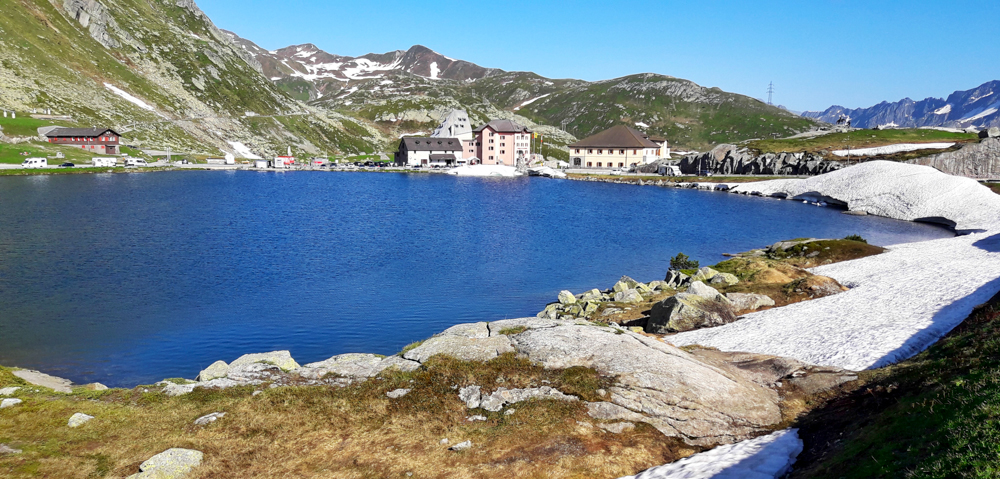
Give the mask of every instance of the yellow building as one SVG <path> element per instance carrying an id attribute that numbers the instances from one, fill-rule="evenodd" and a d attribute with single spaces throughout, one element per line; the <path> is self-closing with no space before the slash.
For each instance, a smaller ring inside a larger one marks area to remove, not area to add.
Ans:
<path id="1" fill-rule="evenodd" d="M 622 125 L 618 125 L 572 144 L 568 145 L 570 156 L 570 166 L 574 168 L 599 168 L 603 169 L 620 168 L 629 168 L 633 166 L 650 163 L 664 157 L 669 157 L 669 148 L 665 139 L 656 138 L 652 139 L 647 135 L 632 128 Z"/>

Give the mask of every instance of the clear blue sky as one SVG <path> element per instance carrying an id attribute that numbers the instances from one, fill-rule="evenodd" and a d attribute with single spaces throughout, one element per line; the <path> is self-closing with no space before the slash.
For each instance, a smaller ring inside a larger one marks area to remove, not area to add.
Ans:
<path id="1" fill-rule="evenodd" d="M 382 53 L 421 44 L 445 55 L 487 67 L 535 72 L 549 78 L 608 79 L 646 71 L 665 74 L 763 99 L 769 82 L 775 82 L 775 102 L 794 110 L 817 110 L 836 104 L 854 108 L 907 98 L 939 97 L 1000 78 L 1000 59 L 996 56 L 1000 38 L 1000 2 L 834 0 L 726 2 L 718 1 L 571 1 L 499 2 L 375 0 L 335 1 L 311 0 L 200 0 L 199 5 L 219 27 L 230 30 L 269 49 L 310 42 L 331 53 L 354 56 L 371 52 Z"/>

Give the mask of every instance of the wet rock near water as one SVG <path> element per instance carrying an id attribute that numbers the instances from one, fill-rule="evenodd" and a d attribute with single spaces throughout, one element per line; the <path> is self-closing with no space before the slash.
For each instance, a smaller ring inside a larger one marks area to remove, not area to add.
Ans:
<path id="1" fill-rule="evenodd" d="M 645 329 L 647 333 L 663 334 L 724 325 L 737 320 L 732 302 L 713 288 L 699 281 L 694 281 L 686 292 L 669 297 L 660 302 L 653 305 Z"/>
<path id="2" fill-rule="evenodd" d="M 758 156 L 748 149 L 728 144 L 722 144 L 705 153 L 688 155 L 681 159 L 678 165 L 683 174 L 698 175 L 705 173 L 721 175 L 819 175 L 842 169 L 845 165 L 838 161 L 830 161 L 811 153 L 769 153 Z"/>

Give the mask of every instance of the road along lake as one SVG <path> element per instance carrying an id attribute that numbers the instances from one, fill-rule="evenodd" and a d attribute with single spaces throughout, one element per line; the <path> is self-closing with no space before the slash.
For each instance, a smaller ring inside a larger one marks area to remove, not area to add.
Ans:
<path id="1" fill-rule="evenodd" d="M 129 387 L 171 377 L 191 378 L 215 360 L 231 361 L 242 354 L 287 349 L 302 364 L 349 352 L 390 354 L 458 323 L 535 315 L 562 290 L 608 289 L 623 273 L 645 282 L 663 278 L 671 257 L 681 251 L 707 266 L 723 260 L 723 252 L 738 252 L 797 237 L 839 238 L 857 233 L 873 244 L 886 245 L 952 236 L 950 231 L 931 225 L 841 214 L 840 210 L 787 201 L 681 189 L 531 178 L 464 178 L 430 174 L 214 172 L 187 172 L 11 177 L 0 178 L 0 364 L 37 369 L 81 383 L 96 382 Z"/>

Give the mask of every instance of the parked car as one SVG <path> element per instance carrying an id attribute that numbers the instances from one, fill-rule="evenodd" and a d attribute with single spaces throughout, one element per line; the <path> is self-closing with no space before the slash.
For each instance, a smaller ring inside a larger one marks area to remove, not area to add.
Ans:
<path id="1" fill-rule="evenodd" d="M 62 164 L 61 163 L 60 167 L 75 167 L 75 164 L 71 162 L 66 162 Z"/>

